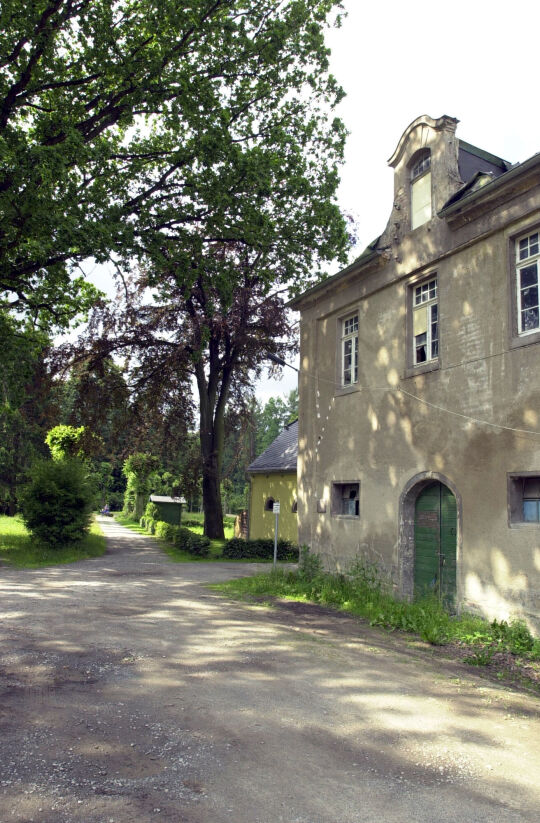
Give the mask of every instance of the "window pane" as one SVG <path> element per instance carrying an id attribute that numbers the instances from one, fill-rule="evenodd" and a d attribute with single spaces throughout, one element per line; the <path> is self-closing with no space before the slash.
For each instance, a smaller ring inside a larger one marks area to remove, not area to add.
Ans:
<path id="1" fill-rule="evenodd" d="M 538 307 L 530 309 L 527 309 L 521 312 L 522 324 L 522 331 L 530 331 L 535 329 L 539 327 L 539 312 Z"/>
<path id="2" fill-rule="evenodd" d="M 540 522 L 539 511 L 539 500 L 523 500 L 523 518 L 525 522 Z"/>
<path id="3" fill-rule="evenodd" d="M 525 267 L 520 270 L 520 283 L 521 289 L 532 285 L 537 285 L 537 265 L 536 263 L 532 265 Z"/>
<path id="4" fill-rule="evenodd" d="M 427 334 L 424 333 L 415 337 L 415 362 L 418 363 L 425 362 L 427 359 Z"/>
<path id="5" fill-rule="evenodd" d="M 431 217 L 431 173 L 429 172 L 415 181 L 411 187 L 411 227 L 414 229 L 428 221 Z"/>
<path id="6" fill-rule="evenodd" d="M 538 286 L 531 287 L 522 289 L 521 293 L 522 309 L 537 307 L 538 305 Z"/>

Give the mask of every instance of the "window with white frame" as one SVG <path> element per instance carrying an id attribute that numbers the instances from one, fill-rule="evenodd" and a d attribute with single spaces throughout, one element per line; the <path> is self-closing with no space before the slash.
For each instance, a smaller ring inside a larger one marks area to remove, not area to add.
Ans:
<path id="1" fill-rule="evenodd" d="M 436 275 L 412 288 L 412 316 L 413 338 L 413 364 L 416 365 L 437 360 L 439 355 L 439 324 L 438 301 L 438 285 Z"/>
<path id="2" fill-rule="evenodd" d="M 352 385 L 358 382 L 358 314 L 355 314 L 342 321 L 342 346 L 341 344 L 342 386 L 344 387 Z"/>
<path id="3" fill-rule="evenodd" d="M 431 156 L 429 151 L 426 151 L 418 158 L 411 167 L 411 229 L 415 229 L 430 220 L 432 215 L 431 174 L 430 166 Z"/>
<path id="4" fill-rule="evenodd" d="M 518 331 L 519 335 L 526 335 L 540 330 L 539 300 L 539 289 L 540 233 L 537 231 L 524 237 L 519 238 L 516 242 L 516 278 Z"/>

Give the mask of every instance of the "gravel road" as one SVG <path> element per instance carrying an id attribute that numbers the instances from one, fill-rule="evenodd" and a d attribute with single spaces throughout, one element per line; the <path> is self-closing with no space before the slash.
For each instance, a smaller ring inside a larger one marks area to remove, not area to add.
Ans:
<path id="1" fill-rule="evenodd" d="M 103 519 L 109 550 L 105 556 L 68 566 L 38 570 L 0 569 L 0 821 L 23 823 L 308 823 L 537 823 L 540 818 L 540 700 L 490 683 L 418 644 L 374 630 L 355 620 L 306 605 L 252 606 L 227 601 L 204 587 L 204 583 L 255 573 L 259 568 L 251 564 L 172 564 L 152 540 Z"/>

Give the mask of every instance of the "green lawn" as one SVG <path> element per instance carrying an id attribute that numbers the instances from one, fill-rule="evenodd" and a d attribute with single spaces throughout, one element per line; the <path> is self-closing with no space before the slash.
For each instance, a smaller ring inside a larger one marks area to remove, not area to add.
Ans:
<path id="1" fill-rule="evenodd" d="M 93 522 L 88 535 L 79 543 L 56 549 L 49 549 L 39 544 L 30 535 L 19 517 L 11 517 L 0 515 L 0 560 L 14 566 L 22 568 L 37 568 L 46 566 L 70 563 L 83 559 L 100 556 L 106 552 L 106 542 L 102 532 L 97 523 Z"/>

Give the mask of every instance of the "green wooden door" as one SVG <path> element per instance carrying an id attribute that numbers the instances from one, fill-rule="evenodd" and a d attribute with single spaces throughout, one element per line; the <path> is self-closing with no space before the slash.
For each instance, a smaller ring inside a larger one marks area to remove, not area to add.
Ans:
<path id="1" fill-rule="evenodd" d="M 420 596 L 434 592 L 449 608 L 454 604 L 456 588 L 456 557 L 457 507 L 455 497 L 449 489 L 441 483 L 436 482 L 427 486 L 418 496 L 415 506 L 415 554 L 414 577 L 415 594 Z"/>

